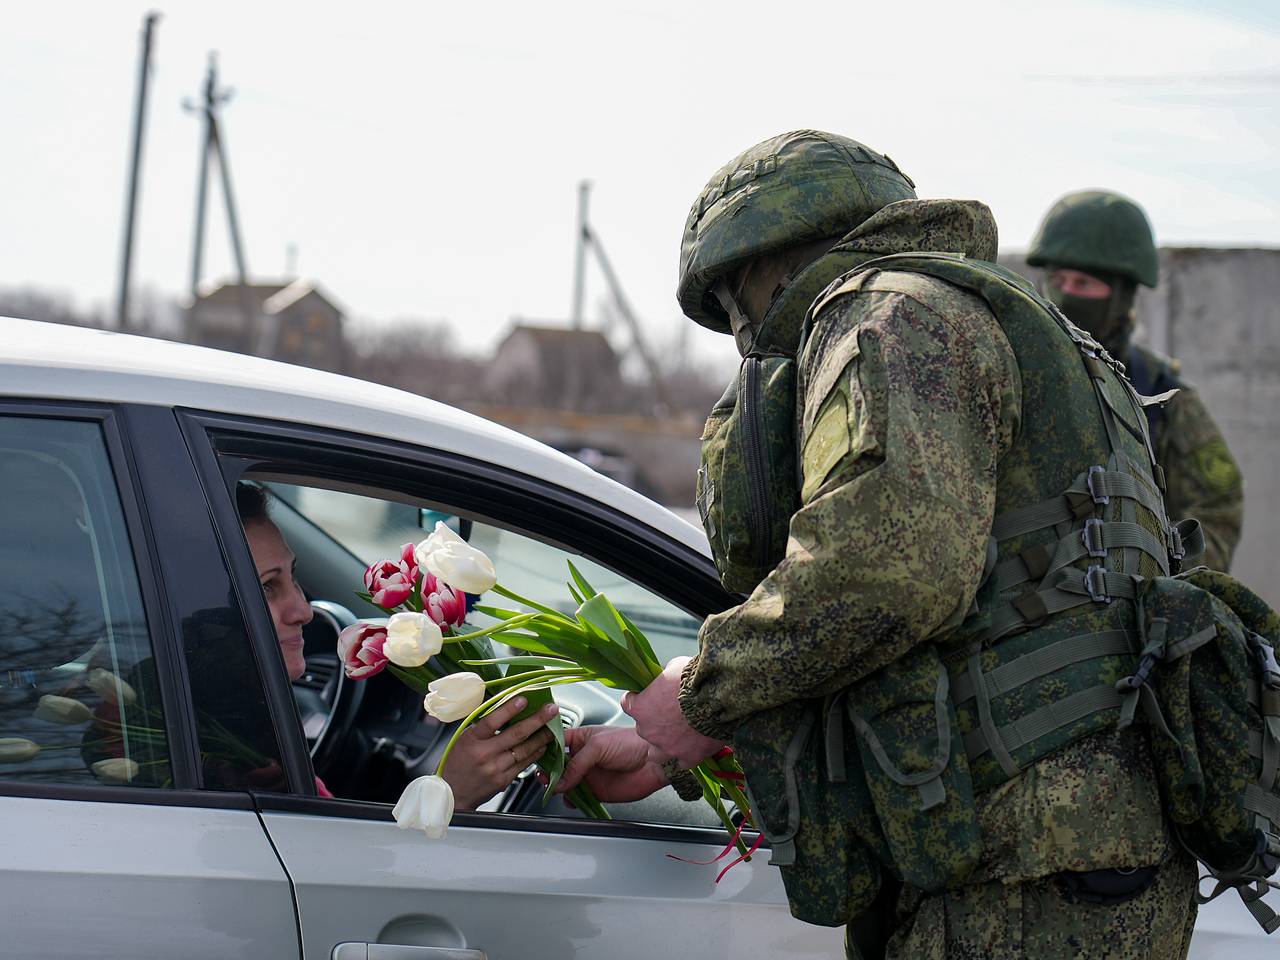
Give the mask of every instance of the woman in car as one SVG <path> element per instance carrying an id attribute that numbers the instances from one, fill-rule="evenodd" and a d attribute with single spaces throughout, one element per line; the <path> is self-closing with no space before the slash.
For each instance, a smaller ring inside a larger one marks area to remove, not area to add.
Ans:
<path id="1" fill-rule="evenodd" d="M 552 735 L 545 725 L 558 712 L 555 704 L 548 704 L 532 716 L 505 728 L 526 704 L 524 698 L 516 698 L 470 727 L 460 738 L 445 774 L 454 795 L 457 810 L 472 810 L 505 788 L 519 773 L 543 754 Z M 244 531 L 275 628 L 286 672 L 293 681 L 305 672 L 302 629 L 313 617 L 312 609 L 294 576 L 295 557 L 277 526 L 269 517 L 265 491 L 254 483 L 237 484 L 237 505 Z M 321 796 L 333 796 L 317 777 L 316 787 Z"/>

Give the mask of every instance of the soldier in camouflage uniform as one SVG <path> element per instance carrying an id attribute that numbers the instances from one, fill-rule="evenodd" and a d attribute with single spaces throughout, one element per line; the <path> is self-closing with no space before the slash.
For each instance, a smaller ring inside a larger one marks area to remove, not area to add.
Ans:
<path id="1" fill-rule="evenodd" d="M 1172 518 L 1194 517 L 1200 521 L 1207 541 L 1202 563 L 1227 572 L 1242 529 L 1243 479 L 1219 429 L 1196 390 L 1180 379 L 1180 363 L 1132 342 L 1136 285 L 1157 286 L 1158 259 L 1151 228 L 1141 207 L 1124 197 L 1110 192 L 1090 191 L 1065 195 L 1050 209 L 1033 240 L 1026 262 L 1047 270 L 1043 290 L 1075 323 L 1095 336 L 1113 356 L 1122 362 L 1139 393 L 1153 396 L 1175 388 L 1179 390 L 1165 406 L 1148 407 L 1148 417 L 1157 459 L 1166 472 L 1166 506 Z"/>
<path id="2" fill-rule="evenodd" d="M 974 201 L 916 200 L 913 185 L 888 158 L 846 138 L 799 130 L 759 144 L 719 171 L 692 209 L 681 254 L 680 304 L 695 321 L 735 336 L 743 356 L 760 351 L 797 357 L 795 414 L 801 478 L 784 554 L 743 603 L 705 621 L 696 658 L 676 658 L 647 690 L 623 698 L 636 730 L 570 731 L 573 754 L 561 790 L 586 777 L 604 800 L 632 799 L 668 782 L 671 758 L 689 767 L 728 742 L 737 749 L 776 860 L 784 842 L 768 812 L 782 777 L 771 775 L 805 707 L 847 691 L 851 710 L 875 699 L 882 677 L 936 647 L 959 649 L 981 629 L 973 614 L 992 569 L 1005 570 L 1038 534 L 993 544 L 996 515 L 1059 492 L 1087 463 L 1066 429 L 1070 420 L 1096 445 L 1102 419 L 1076 349 L 1068 339 L 1007 334 L 985 300 L 960 286 L 916 272 L 868 269 L 839 280 L 851 268 L 889 254 L 938 250 L 982 262 L 996 258 L 996 227 L 988 208 Z M 981 840 L 963 881 L 932 891 L 871 879 L 881 896 L 872 910 L 816 922 L 850 924 L 848 955 L 908 958 L 1185 956 L 1194 919 L 1195 864 L 1174 844 L 1162 813 L 1145 731 L 1117 731 L 1112 723 L 1040 759 L 1012 758 L 1013 776 L 967 802 Z M 1084 600 L 1086 608 L 1042 618 L 1014 638 L 1029 649 L 1087 629 L 1133 628 L 1132 605 Z M 830 874 L 858 872 L 834 822 L 795 838 L 820 866 L 787 890 L 795 913 L 805 915 L 808 881 L 817 900 Z M 910 876 L 913 858 L 946 860 L 951 834 L 944 828 L 889 858 L 890 873 Z M 966 762 L 962 752 L 954 766 L 965 778 L 995 768 L 990 754 Z M 800 770 L 799 790 L 837 778 L 831 769 Z M 994 652 L 975 642 L 969 663 L 981 676 Z M 1147 471 L 1148 503 L 1163 512 Z M 1128 455 L 1137 459 L 1144 450 L 1129 437 Z M 965 675 L 963 662 L 953 670 L 952 690 Z M 849 817 L 866 819 L 855 796 Z M 1064 409 L 1062 431 L 1047 426 Z M 804 814 L 821 822 L 823 808 Z"/>

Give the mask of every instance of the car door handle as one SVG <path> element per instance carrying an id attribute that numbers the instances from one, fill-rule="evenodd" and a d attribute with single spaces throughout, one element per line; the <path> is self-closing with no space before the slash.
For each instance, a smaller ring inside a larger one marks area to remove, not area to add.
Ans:
<path id="1" fill-rule="evenodd" d="M 467 948 L 345 942 L 335 945 L 331 955 L 332 960 L 487 960 L 487 954 L 482 951 Z"/>

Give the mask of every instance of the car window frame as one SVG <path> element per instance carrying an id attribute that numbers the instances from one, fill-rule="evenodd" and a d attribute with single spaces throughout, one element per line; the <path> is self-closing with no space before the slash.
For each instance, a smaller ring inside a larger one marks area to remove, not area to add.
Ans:
<path id="1" fill-rule="evenodd" d="M 615 508 L 535 476 L 445 450 L 314 425 L 186 409 L 177 414 L 207 485 L 218 483 L 230 508 L 234 485 L 246 471 L 270 472 L 273 478 L 357 483 L 437 502 L 516 532 L 558 545 L 566 533 L 577 534 L 567 548 L 593 556 L 618 558 L 609 566 L 694 616 L 705 617 L 739 601 L 721 587 L 711 558 Z M 456 812 L 454 826 L 724 845 L 724 834 L 719 828 L 501 813 Z M 261 809 L 366 820 L 391 820 L 390 804 L 315 796 L 311 789 L 291 794 L 254 794 Z M 231 546 L 246 579 L 254 572 L 243 537 Z M 288 733 L 305 752 L 301 728 L 297 723 Z M 518 507 L 510 501 L 512 491 L 524 500 Z M 238 522 L 233 513 L 222 517 L 222 523 Z M 265 615 L 266 605 L 259 595 L 258 604 Z M 268 617 L 267 636 L 275 637 Z"/>
<path id="2" fill-rule="evenodd" d="M 151 650 L 155 663 L 174 787 L 162 788 L 96 783 L 33 783 L 4 779 L 0 770 L 0 796 L 102 802 L 210 806 L 224 808 L 246 807 L 251 801 L 246 794 L 210 797 L 200 790 L 195 725 L 186 683 L 185 663 L 158 556 L 137 461 L 127 405 L 50 399 L 0 398 L 0 417 L 89 422 L 99 426 L 110 471 L 120 503 L 123 523 L 129 540 L 129 551 L 135 566 Z M 171 422 L 173 413 L 165 408 Z"/>

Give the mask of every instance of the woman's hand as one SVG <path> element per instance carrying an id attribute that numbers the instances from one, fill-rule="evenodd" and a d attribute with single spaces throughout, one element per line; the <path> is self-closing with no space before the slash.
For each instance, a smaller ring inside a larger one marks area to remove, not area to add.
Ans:
<path id="1" fill-rule="evenodd" d="M 544 754 L 552 735 L 545 725 L 560 712 L 555 704 L 547 704 L 532 715 L 511 725 L 506 726 L 526 705 L 525 697 L 517 697 L 473 724 L 460 736 L 442 774 L 454 793 L 456 810 L 472 810 L 502 790 L 524 769 Z"/>

